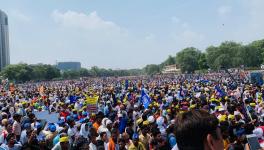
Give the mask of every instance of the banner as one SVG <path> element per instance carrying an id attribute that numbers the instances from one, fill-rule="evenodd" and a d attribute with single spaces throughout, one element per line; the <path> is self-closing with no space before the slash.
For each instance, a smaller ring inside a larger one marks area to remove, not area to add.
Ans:
<path id="1" fill-rule="evenodd" d="M 45 120 L 49 123 L 54 123 L 58 122 L 58 120 L 59 114 L 57 113 L 50 113 L 47 111 L 42 111 L 40 112 L 34 112 L 35 115 L 37 119 Z"/>
<path id="2" fill-rule="evenodd" d="M 147 109 L 151 102 L 151 100 L 147 93 L 146 93 L 144 89 L 142 89 L 141 94 L 141 102 L 142 102 L 145 109 Z"/>
<path id="3" fill-rule="evenodd" d="M 99 97 L 100 96 L 95 96 L 97 97 L 86 97 L 87 105 L 87 109 L 89 113 L 97 113 L 97 104 Z"/>
<path id="4" fill-rule="evenodd" d="M 87 104 L 97 104 L 97 102 L 99 98 L 98 96 L 94 97 L 87 97 L 86 96 Z"/>

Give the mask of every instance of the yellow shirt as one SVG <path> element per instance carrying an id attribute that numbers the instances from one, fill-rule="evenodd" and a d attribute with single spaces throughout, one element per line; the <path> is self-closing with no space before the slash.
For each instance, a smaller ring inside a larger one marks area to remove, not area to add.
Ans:
<path id="1" fill-rule="evenodd" d="M 228 140 L 223 140 L 224 148 L 226 150 L 228 147 L 230 143 Z"/>
<path id="2" fill-rule="evenodd" d="M 129 146 L 128 150 L 146 150 L 145 146 L 140 142 L 138 142 L 138 146 L 136 147 L 133 143 Z"/>
<path id="3" fill-rule="evenodd" d="M 145 137 L 143 134 L 140 134 L 139 139 L 140 142 L 144 145 L 146 149 L 148 149 L 150 138 L 151 138 L 149 134 L 148 133 Z"/>

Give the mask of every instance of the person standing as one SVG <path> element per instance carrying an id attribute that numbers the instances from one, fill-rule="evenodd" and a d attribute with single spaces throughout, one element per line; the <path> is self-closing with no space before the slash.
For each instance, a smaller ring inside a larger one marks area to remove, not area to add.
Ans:
<path id="1" fill-rule="evenodd" d="M 132 138 L 133 140 L 132 144 L 129 146 L 128 150 L 146 150 L 145 146 L 139 141 L 139 135 L 136 133 L 134 133 Z"/>
<path id="2" fill-rule="evenodd" d="M 111 138 L 110 138 L 108 143 L 107 146 L 107 150 L 118 150 L 119 148 L 119 146 L 117 142 L 118 140 L 118 130 L 114 128 L 113 128 L 111 132 Z"/>
<path id="3" fill-rule="evenodd" d="M 13 119 L 15 120 L 12 128 L 13 129 L 13 133 L 15 134 L 17 142 L 18 141 L 20 140 L 21 131 L 21 129 L 22 131 L 20 122 L 21 118 L 21 115 L 17 114 L 14 114 Z"/>

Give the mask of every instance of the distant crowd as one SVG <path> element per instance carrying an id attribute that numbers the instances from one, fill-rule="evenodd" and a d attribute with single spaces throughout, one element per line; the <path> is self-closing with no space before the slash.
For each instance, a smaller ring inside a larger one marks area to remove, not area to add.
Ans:
<path id="1" fill-rule="evenodd" d="M 0 87 L 0 121 L 0 149 L 9 150 L 77 150 L 81 149 L 98 150 L 218 150 L 239 150 L 259 148 L 264 148 L 264 86 L 251 84 L 247 74 L 235 73 L 207 73 L 209 74 L 147 76 L 99 78 L 84 78 L 76 80 L 52 81 L 12 85 L 6 79 Z M 36 114 L 45 111 L 49 114 L 58 114 L 57 120 L 52 122 L 48 119 L 38 118 Z M 90 104 L 90 99 L 94 100 L 94 104 Z M 258 143 L 253 143 L 256 137 Z"/>

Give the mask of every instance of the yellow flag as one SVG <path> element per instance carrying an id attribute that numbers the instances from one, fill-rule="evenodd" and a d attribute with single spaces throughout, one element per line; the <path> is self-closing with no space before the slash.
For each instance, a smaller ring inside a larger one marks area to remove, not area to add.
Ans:
<path id="1" fill-rule="evenodd" d="M 86 97 L 87 104 L 97 104 L 97 103 L 99 96 L 95 96 L 97 97 Z"/>

